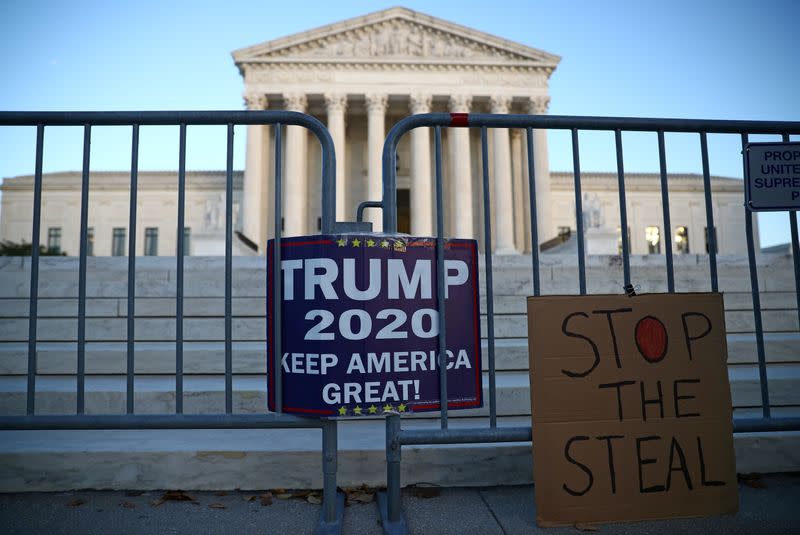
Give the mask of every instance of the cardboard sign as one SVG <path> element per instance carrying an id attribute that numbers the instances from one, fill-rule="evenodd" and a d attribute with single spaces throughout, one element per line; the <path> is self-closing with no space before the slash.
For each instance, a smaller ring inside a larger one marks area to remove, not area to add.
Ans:
<path id="1" fill-rule="evenodd" d="M 726 363 L 727 353 L 722 295 L 709 294 L 666 294 L 631 296 L 561 296 L 528 298 L 528 311 L 535 491 L 538 525 L 545 526 L 698 516 L 736 512 L 739 506 L 732 433 L 732 407 Z"/>
<path id="2" fill-rule="evenodd" d="M 275 408 L 274 387 L 276 365 L 282 367 L 283 411 L 318 416 L 371 416 L 389 413 L 439 410 L 438 308 L 435 242 L 432 238 L 390 237 L 379 235 L 324 235 L 288 238 L 281 241 L 282 335 L 281 358 L 275 359 L 272 313 L 274 269 L 273 262 L 274 240 L 268 243 L 268 386 L 270 411 Z M 446 364 L 448 383 L 448 409 L 479 408 L 482 403 L 477 247 L 475 240 L 447 240 L 445 244 Z"/>

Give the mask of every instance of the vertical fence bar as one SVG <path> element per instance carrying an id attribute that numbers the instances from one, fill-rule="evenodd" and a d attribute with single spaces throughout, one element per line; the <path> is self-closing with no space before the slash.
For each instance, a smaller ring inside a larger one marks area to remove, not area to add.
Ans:
<path id="1" fill-rule="evenodd" d="M 796 301 L 798 318 L 798 325 L 800 325 L 800 246 L 798 238 L 797 210 L 790 210 L 788 214 L 790 226 L 792 255 L 794 268 Z M 787 143 L 790 142 L 790 137 L 788 133 L 782 135 L 782 140 Z"/>
<path id="2" fill-rule="evenodd" d="M 795 286 L 796 299 L 798 318 L 798 325 L 800 325 L 800 246 L 798 236 L 797 211 L 791 210 L 789 212 L 790 226 L 792 245 L 792 254 L 794 266 Z"/>
<path id="3" fill-rule="evenodd" d="M 575 200 L 577 241 L 578 255 L 579 285 L 580 295 L 586 295 L 585 255 L 584 248 L 584 231 L 582 207 L 582 199 L 580 173 L 580 161 L 579 148 L 578 129 L 572 128 L 572 144 Z"/>
<path id="4" fill-rule="evenodd" d="M 717 257 L 717 250 L 716 235 L 714 223 L 713 209 L 708 152 L 707 136 L 706 132 L 700 132 L 701 150 L 706 217 L 706 238 L 708 246 L 710 277 L 713 292 L 718 292 Z"/>
<path id="5" fill-rule="evenodd" d="M 184 260 L 185 186 L 186 123 L 181 123 L 179 129 L 179 159 L 178 190 L 177 255 L 176 264 L 176 361 L 176 413 L 183 414 L 183 324 Z"/>
<path id="6" fill-rule="evenodd" d="M 758 356 L 759 376 L 762 404 L 762 413 L 764 418 L 770 418 L 771 410 L 769 399 L 768 383 L 763 335 L 763 330 L 756 260 L 753 231 L 752 213 L 745 205 L 745 219 L 749 269 L 750 273 L 753 308 Z M 741 136 L 742 155 L 748 142 L 748 135 L 744 132 Z"/>
<path id="7" fill-rule="evenodd" d="M 85 372 L 86 316 L 86 292 L 87 258 L 88 209 L 89 191 L 91 125 L 87 123 L 84 127 L 83 159 L 80 224 L 79 257 L 79 281 L 77 359 L 77 414 L 85 414 Z"/>
<path id="8" fill-rule="evenodd" d="M 275 412 L 282 413 L 282 371 L 281 367 L 282 349 L 282 316 L 281 258 L 282 214 L 282 163 L 281 159 L 282 135 L 282 125 L 278 123 L 274 126 L 275 134 L 275 146 L 274 150 L 275 172 L 274 227 L 275 233 L 273 255 L 273 294 L 274 298 L 272 314 L 273 318 L 273 354 L 275 363 L 273 367 L 274 380 Z"/>
<path id="9" fill-rule="evenodd" d="M 337 489 L 336 480 L 338 460 L 337 459 L 338 440 L 337 433 L 337 422 L 334 420 L 324 420 L 322 428 L 323 483 L 323 517 L 325 522 L 330 524 L 336 522 L 337 518 Z"/>
<path id="10" fill-rule="evenodd" d="M 139 125 L 135 123 L 132 127 L 131 170 L 131 181 L 129 215 L 128 273 L 127 294 L 127 334 L 126 393 L 126 413 L 131 415 L 134 411 L 134 386 L 135 363 L 134 359 L 135 319 L 135 284 L 136 256 L 135 252 L 136 240 L 137 212 L 138 182 Z"/>
<path id="11" fill-rule="evenodd" d="M 232 414 L 232 276 L 233 210 L 233 157 L 234 125 L 230 122 L 227 126 L 226 188 L 226 217 L 225 258 L 225 409 L 228 414 Z"/>
<path id="12" fill-rule="evenodd" d="M 664 130 L 657 130 L 658 142 L 662 204 L 663 220 L 665 240 L 665 247 L 668 293 L 675 293 L 673 256 L 672 245 L 672 230 L 670 216 L 669 197 L 667 175 L 665 145 Z"/>
<path id="13" fill-rule="evenodd" d="M 386 419 L 386 445 L 387 467 L 387 516 L 389 521 L 394 524 L 401 520 L 401 498 L 400 494 L 401 482 L 401 453 L 402 451 L 399 436 L 401 426 L 401 422 L 399 414 L 390 414 Z"/>
<path id="14" fill-rule="evenodd" d="M 495 368 L 495 343 L 494 320 L 493 285 L 492 244 L 491 233 L 491 197 L 489 181 L 488 150 L 488 136 L 487 129 L 484 125 L 481 129 L 481 142 L 484 212 L 484 255 L 485 259 L 487 322 L 489 380 L 490 404 L 490 427 L 496 427 L 496 416 L 495 391 L 496 387 Z"/>
<path id="15" fill-rule="evenodd" d="M 444 225 L 442 171 L 442 153 L 441 126 L 435 126 L 435 156 L 436 202 L 437 231 L 436 246 L 438 318 L 439 329 L 438 336 L 439 355 L 438 364 L 440 392 L 440 410 L 441 428 L 445 430 L 448 426 L 448 409 L 446 339 L 446 307 L 444 282 L 445 278 L 444 251 Z"/>
<path id="16" fill-rule="evenodd" d="M 620 228 L 622 248 L 623 266 L 624 285 L 627 286 L 631 284 L 630 266 L 630 248 L 628 233 L 626 198 L 624 176 L 624 168 L 621 129 L 615 129 L 615 140 L 618 182 L 618 189 L 620 209 Z"/>
<path id="17" fill-rule="evenodd" d="M 539 246 L 538 231 L 538 219 L 535 189 L 536 185 L 534 153 L 533 148 L 533 131 L 532 127 L 527 127 L 526 131 L 527 135 L 527 159 L 528 167 L 529 197 L 531 224 L 531 238 L 532 268 L 533 296 L 539 296 L 540 294 Z"/>
<path id="18" fill-rule="evenodd" d="M 31 250 L 29 317 L 28 356 L 26 405 L 26 414 L 33 415 L 35 410 L 35 387 L 37 367 L 37 332 L 38 310 L 38 290 L 39 256 L 41 222 L 42 178 L 44 131 L 44 124 L 37 124 L 36 143 L 33 213 Z"/>

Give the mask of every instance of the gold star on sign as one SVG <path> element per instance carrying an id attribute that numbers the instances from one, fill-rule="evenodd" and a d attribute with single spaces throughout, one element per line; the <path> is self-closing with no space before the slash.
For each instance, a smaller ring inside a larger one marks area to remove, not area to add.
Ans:
<path id="1" fill-rule="evenodd" d="M 405 412 L 407 407 L 404 403 L 402 403 L 397 407 L 399 412 Z"/>
<path id="2" fill-rule="evenodd" d="M 371 239 L 366 242 L 368 248 L 369 247 L 374 247 L 376 242 L 373 240 Z"/>
<path id="3" fill-rule="evenodd" d="M 383 240 L 381 243 L 381 247 L 384 248 L 389 248 L 390 244 L 390 242 L 386 240 Z"/>
<path id="4" fill-rule="evenodd" d="M 347 242 L 347 240 L 343 238 L 337 241 L 338 246 L 341 247 L 342 247 L 346 246 Z"/>
<path id="5" fill-rule="evenodd" d="M 355 408 L 354 406 L 353 413 L 356 415 L 361 415 L 362 413 L 362 409 L 360 406 L 356 406 Z"/>
<path id="6" fill-rule="evenodd" d="M 393 407 L 389 404 L 387 404 L 382 407 L 384 413 L 389 412 L 393 410 Z"/>
<path id="7" fill-rule="evenodd" d="M 341 417 L 342 416 L 346 415 L 347 411 L 346 407 L 343 406 L 338 409 L 338 412 Z"/>
<path id="8" fill-rule="evenodd" d="M 371 405 L 368 409 L 369 414 L 376 414 L 378 409 L 375 405 Z"/>
<path id="9" fill-rule="evenodd" d="M 351 241 L 353 247 L 359 247 L 361 243 L 359 239 L 353 239 L 352 242 Z"/>

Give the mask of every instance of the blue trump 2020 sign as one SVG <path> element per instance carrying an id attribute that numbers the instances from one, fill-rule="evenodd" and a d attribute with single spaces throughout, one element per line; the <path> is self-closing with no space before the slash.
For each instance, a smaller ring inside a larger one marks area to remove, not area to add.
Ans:
<path id="1" fill-rule="evenodd" d="M 268 399 L 270 411 L 275 409 L 274 384 L 276 366 L 282 367 L 283 411 L 318 416 L 366 416 L 394 412 L 414 412 L 439 410 L 438 321 L 435 240 L 431 238 L 395 237 L 368 235 L 325 235 L 281 239 L 281 269 L 274 267 L 274 240 L 268 246 Z M 477 246 L 476 241 L 454 239 L 445 241 L 446 361 L 449 409 L 481 407 L 482 403 Z M 280 277 L 282 292 L 282 355 L 275 355 L 273 324 L 274 277 Z"/>

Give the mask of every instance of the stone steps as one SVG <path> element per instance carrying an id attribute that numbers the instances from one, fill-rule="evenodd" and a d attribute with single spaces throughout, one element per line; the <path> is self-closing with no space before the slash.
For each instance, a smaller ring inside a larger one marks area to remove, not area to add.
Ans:
<path id="1" fill-rule="evenodd" d="M 253 489 L 321 486 L 321 433 L 317 430 L 163 430 L 155 431 L 0 431 L 0 491 L 118 488 Z M 186 257 L 184 277 L 184 412 L 224 412 L 224 258 Z M 127 258 L 89 258 L 87 288 L 86 354 L 86 410 L 90 413 L 123 413 L 125 409 L 125 376 L 127 357 Z M 136 288 L 135 405 L 136 413 L 172 413 L 175 409 L 175 258 L 137 258 Z M 39 279 L 36 406 L 39 413 L 75 413 L 78 259 L 42 257 Z M 530 411 L 525 296 L 532 294 L 530 256 L 511 255 L 494 258 L 498 425 L 530 426 Z M 757 258 L 773 416 L 800 416 L 800 347 L 791 257 L 778 255 Z M 452 485 L 502 485 L 531 482 L 532 464 L 530 443 L 403 447 L 403 485 L 424 482 Z M 265 258 L 234 257 L 233 326 L 234 411 L 240 414 L 266 412 Z M 723 256 L 719 258 L 719 285 L 725 295 L 729 368 L 736 417 L 760 417 L 760 395 L 748 267 L 744 256 Z M 0 414 L 25 414 L 30 259 L 0 257 Z M 339 422 L 339 485 L 385 485 L 385 430 L 382 418 L 361 418 Z M 740 472 L 794 471 L 800 469 L 800 433 L 736 434 L 737 467 Z M 542 293 L 577 294 L 577 261 L 573 255 L 541 255 Z M 618 257 L 587 257 L 587 286 L 590 293 L 621 293 L 622 267 Z M 684 255 L 675 257 L 676 288 L 680 291 L 710 291 L 707 256 Z M 631 276 L 640 293 L 665 291 L 664 256 L 631 256 Z M 450 412 L 450 427 L 487 427 L 488 408 Z M 437 413 L 404 416 L 404 427 L 438 428 Z M 484 339 L 484 371 L 488 365 Z M 482 295 L 481 310 L 487 309 Z"/>
<path id="2" fill-rule="evenodd" d="M 92 414 L 121 414 L 125 412 L 126 394 L 126 377 L 97 375 L 85 378 L 85 396 L 86 412 Z M 186 375 L 183 384 L 185 413 L 224 413 L 224 375 Z M 175 413 L 175 378 L 170 375 L 147 375 L 134 378 L 135 412 L 140 413 Z M 37 380 L 35 401 L 37 414 L 62 414 L 75 412 L 77 383 L 73 376 L 39 376 Z M 525 371 L 500 373 L 496 374 L 497 414 L 504 416 L 524 416 L 530 414 L 529 376 Z M 266 413 L 267 388 L 265 375 L 234 375 L 233 380 L 233 406 L 236 413 Z M 771 404 L 777 406 L 800 406 L 800 391 L 796 387 L 800 379 L 800 367 L 781 364 L 770 364 L 768 370 Z M 734 408 L 761 406 L 757 365 L 735 365 L 728 369 Z M 2 376 L 0 380 L 0 414 L 25 414 L 27 378 L 23 376 Z M 485 408 L 452 412 L 454 417 L 484 416 L 488 414 L 488 374 L 483 375 Z"/>
<path id="3" fill-rule="evenodd" d="M 62 491 L 73 489 L 153 489 L 178 488 L 189 490 L 292 488 L 322 488 L 321 434 L 319 430 L 270 429 L 266 430 L 0 431 L 0 492 Z M 475 486 L 529 484 L 532 480 L 532 455 L 530 443 L 406 446 L 402 448 L 401 484 L 431 483 L 452 486 Z M 338 424 L 338 485 L 346 488 L 360 485 L 381 486 L 386 484 L 384 420 L 346 420 Z M 766 434 L 735 434 L 734 439 L 738 472 L 773 472 L 795 470 L 800 466 L 800 432 L 783 432 Z M 486 419 L 460 418 L 450 421 L 450 428 L 487 428 Z M 529 417 L 498 418 L 498 426 L 530 426 Z M 439 420 L 403 421 L 403 428 L 438 428 Z M 775 416 L 798 416 L 800 412 L 775 409 Z"/>
<path id="4" fill-rule="evenodd" d="M 225 334 L 224 317 L 183 317 L 183 335 L 185 341 L 209 341 L 224 340 Z M 87 341 L 125 341 L 127 334 L 127 318 L 117 317 L 86 317 L 85 324 Z M 56 318 L 40 317 L 37 322 L 37 340 L 44 342 L 77 341 L 78 318 Z M 175 339 L 176 321 L 170 317 L 136 317 L 134 324 L 137 341 L 167 341 Z M 762 323 L 764 332 L 797 332 L 799 328 L 797 311 L 793 309 L 762 310 Z M 232 339 L 239 341 L 255 341 L 264 340 L 266 331 L 266 317 L 232 317 Z M 523 314 L 505 314 L 495 313 L 494 331 L 497 338 L 521 338 L 527 336 L 527 317 Z M 27 341 L 29 322 L 27 318 L 3 318 L 0 322 L 0 342 Z M 751 310 L 727 310 L 725 314 L 727 333 L 754 333 L 754 317 Z M 488 333 L 486 315 L 481 315 L 481 333 Z"/>
<path id="5" fill-rule="evenodd" d="M 86 303 L 86 317 L 127 317 L 127 297 L 88 297 Z M 185 317 L 217 317 L 224 316 L 224 297 L 185 297 L 183 306 Z M 37 313 L 40 318 L 59 318 L 76 316 L 78 308 L 78 298 L 41 297 L 37 302 Z M 135 299 L 135 317 L 169 317 L 175 315 L 176 301 L 175 297 L 143 297 Z M 266 297 L 232 297 L 232 313 L 234 317 L 264 316 L 266 309 Z M 762 310 L 797 309 L 797 295 L 792 291 L 761 292 L 760 299 Z M 526 299 L 524 295 L 513 295 L 495 294 L 493 304 L 495 314 L 526 314 Z M 0 297 L 0 318 L 27 318 L 30 302 L 28 297 Z M 724 291 L 725 308 L 730 311 L 737 310 L 752 311 L 752 294 L 748 291 Z M 487 309 L 485 293 L 481 291 L 480 310 L 485 314 Z"/>
<path id="6" fill-rule="evenodd" d="M 221 297 L 225 294 L 224 273 L 224 257 L 186 257 L 184 265 L 184 296 L 189 297 Z M 175 259 L 168 257 L 141 257 L 136 260 L 135 296 L 139 298 L 174 296 L 177 277 Z M 127 294 L 127 259 L 116 257 L 92 257 L 87 259 L 87 296 L 125 298 Z M 75 298 L 78 294 L 78 259 L 74 257 L 41 257 L 40 262 L 38 294 L 40 298 Z M 527 296 L 532 294 L 531 258 L 527 255 L 500 255 L 493 258 L 495 295 Z M 574 255 L 546 255 L 540 255 L 540 277 L 543 294 L 575 294 L 578 289 L 577 260 Z M 244 297 L 266 296 L 265 257 L 233 257 L 232 295 Z M 588 256 L 585 261 L 588 293 L 622 293 L 622 277 L 621 259 L 615 256 Z M 794 289 L 793 265 L 790 255 L 758 255 L 757 260 L 759 290 L 763 292 L 786 292 Z M 677 255 L 674 259 L 676 290 L 681 291 L 710 291 L 708 259 L 703 255 Z M 667 289 L 663 255 L 630 256 L 631 279 L 641 293 L 662 292 Z M 19 257 L 6 257 L 0 261 L 0 298 L 27 298 L 30 294 L 30 259 Z M 750 292 L 750 283 L 747 258 L 739 255 L 722 255 L 717 257 L 719 287 L 722 292 Z M 483 267 L 479 276 L 481 281 L 486 281 Z M 479 264 L 483 266 L 482 255 Z"/>
<path id="7" fill-rule="evenodd" d="M 87 374 L 125 374 L 127 369 L 127 344 L 123 342 L 87 342 L 85 349 L 85 369 Z M 134 342 L 135 374 L 167 374 L 175 372 L 175 341 L 160 342 Z M 224 373 L 224 342 L 216 341 L 184 342 L 184 374 L 207 374 Z M 77 367 L 77 342 L 38 342 L 37 347 L 37 369 L 39 374 L 75 374 Z M 266 374 L 266 341 L 233 341 L 232 346 L 233 372 L 239 374 Z M 764 333 L 765 355 L 768 363 L 800 363 L 800 333 L 790 333 Z M 497 371 L 527 370 L 528 366 L 527 337 L 497 339 L 495 345 L 495 361 Z M 27 373 L 28 344 L 24 342 L 2 342 L 0 346 L 0 375 L 21 375 Z M 750 333 L 727 334 L 729 364 L 757 364 L 757 351 L 755 334 Z M 488 370 L 487 340 L 483 339 L 483 369 Z"/>

